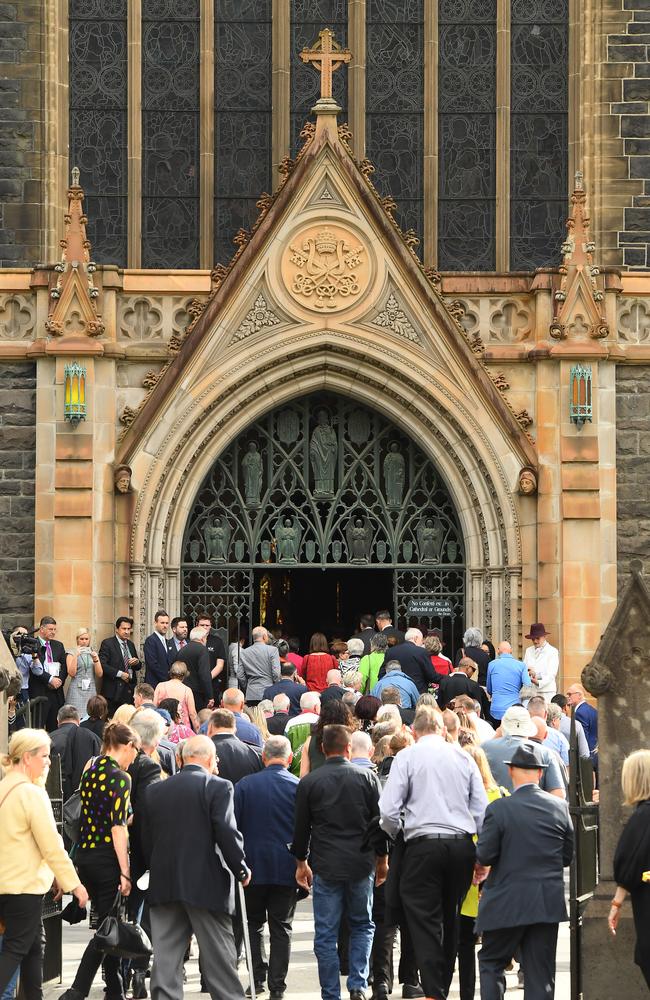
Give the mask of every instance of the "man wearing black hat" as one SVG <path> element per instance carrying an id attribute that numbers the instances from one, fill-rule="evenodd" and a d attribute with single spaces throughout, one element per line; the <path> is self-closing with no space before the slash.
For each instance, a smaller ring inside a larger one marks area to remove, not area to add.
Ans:
<path id="1" fill-rule="evenodd" d="M 545 765 L 539 745 L 523 740 L 507 762 L 513 785 L 513 795 L 494 801 L 488 806 L 476 849 L 478 878 L 489 868 L 490 872 L 479 904 L 476 933 L 482 935 L 482 946 L 479 956 L 481 1000 L 503 1000 L 505 993 L 505 970 L 516 950 L 520 949 L 522 966 L 525 971 L 525 1000 L 553 1000 L 555 987 L 555 958 L 559 922 L 568 919 L 565 902 L 563 869 L 570 864 L 573 851 L 573 830 L 566 803 L 540 789 L 539 784 Z"/>
<path id="2" fill-rule="evenodd" d="M 543 695 L 548 703 L 557 692 L 557 676 L 559 668 L 559 651 L 547 641 L 548 634 L 543 623 L 533 623 L 525 638 L 532 640 L 532 645 L 526 649 L 524 656 L 524 662 L 537 688 L 537 693 Z"/>

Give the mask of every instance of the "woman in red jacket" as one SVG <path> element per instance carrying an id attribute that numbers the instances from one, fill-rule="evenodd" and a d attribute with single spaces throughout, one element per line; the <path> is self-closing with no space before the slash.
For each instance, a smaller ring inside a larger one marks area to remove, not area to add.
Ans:
<path id="1" fill-rule="evenodd" d="M 329 648 L 326 636 L 322 633 L 316 632 L 311 637 L 308 655 L 303 658 L 303 675 L 308 689 L 321 693 L 327 686 L 327 672 L 332 669 L 339 669 L 339 664 L 337 659 L 329 653 Z"/>

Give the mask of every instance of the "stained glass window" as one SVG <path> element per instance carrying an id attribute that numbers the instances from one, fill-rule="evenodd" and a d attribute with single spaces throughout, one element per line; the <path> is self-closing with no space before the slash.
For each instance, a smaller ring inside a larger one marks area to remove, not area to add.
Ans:
<path id="1" fill-rule="evenodd" d="M 422 240 L 423 234 L 424 69 L 423 30 L 424 0 L 368 0 L 366 11 L 367 53 L 366 90 L 366 152 L 376 169 L 373 180 L 382 195 L 391 195 L 397 203 L 396 217 L 403 230 L 414 229 Z"/>
<path id="2" fill-rule="evenodd" d="M 332 29 L 337 43 L 343 46 L 347 46 L 347 33 L 348 7 L 347 0 L 291 0 L 290 50 L 291 54 L 290 115 L 290 143 L 291 155 L 295 155 L 301 144 L 299 134 L 320 94 L 320 77 L 313 66 L 302 62 L 299 54 L 304 47 L 311 48 L 318 38 L 319 31 L 327 27 Z M 347 121 L 347 66 L 342 66 L 333 75 L 333 97 L 342 109 L 338 122 Z"/>
<path id="3" fill-rule="evenodd" d="M 256 202 L 263 191 L 271 191 L 272 69 L 271 55 L 272 35 L 272 0 L 215 0 L 215 261 L 228 262 L 235 250 L 232 240 L 239 228 L 249 229 L 257 216 Z"/>
<path id="4" fill-rule="evenodd" d="M 94 258 L 98 262 L 126 265 L 127 237 L 127 0 L 70 0 L 69 15 L 70 107 L 70 165 L 79 167 L 81 184 L 86 194 L 85 209 L 89 219 L 87 228 Z"/>
<path id="5" fill-rule="evenodd" d="M 568 128 L 568 0 L 513 0 L 511 16 L 511 268 L 528 270 L 558 262 L 564 234 L 568 189 L 567 172 Z"/>
<path id="6" fill-rule="evenodd" d="M 495 266 L 496 127 L 496 0 L 439 0 L 439 84 L 438 265 L 442 270 L 492 270 Z"/>
<path id="7" fill-rule="evenodd" d="M 143 0 L 142 7 L 142 266 L 148 268 L 193 268 L 199 265 L 199 104 L 200 10 L 199 0 Z"/>

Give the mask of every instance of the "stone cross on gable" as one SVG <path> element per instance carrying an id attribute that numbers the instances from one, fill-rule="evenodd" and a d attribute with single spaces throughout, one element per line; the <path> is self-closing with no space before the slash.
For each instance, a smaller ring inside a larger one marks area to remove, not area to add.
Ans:
<path id="1" fill-rule="evenodd" d="M 348 49 L 342 49 L 335 40 L 332 30 L 327 28 L 320 30 L 318 40 L 311 49 L 304 48 L 299 55 L 303 63 L 312 63 L 321 75 L 321 91 L 320 98 L 314 110 L 340 110 L 333 100 L 332 93 L 332 75 L 340 66 L 350 62 L 352 55 Z"/>

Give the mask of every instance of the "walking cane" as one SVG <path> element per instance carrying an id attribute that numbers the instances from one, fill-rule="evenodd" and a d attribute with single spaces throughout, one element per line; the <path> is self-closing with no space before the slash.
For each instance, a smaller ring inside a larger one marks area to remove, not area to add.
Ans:
<path id="1" fill-rule="evenodd" d="M 244 888 L 241 882 L 238 882 L 239 897 L 241 912 L 244 943 L 246 960 L 249 976 L 251 1000 L 256 1000 L 256 996 L 251 949 L 247 919 L 247 915 Z"/>

